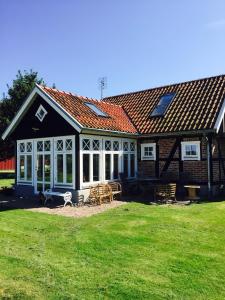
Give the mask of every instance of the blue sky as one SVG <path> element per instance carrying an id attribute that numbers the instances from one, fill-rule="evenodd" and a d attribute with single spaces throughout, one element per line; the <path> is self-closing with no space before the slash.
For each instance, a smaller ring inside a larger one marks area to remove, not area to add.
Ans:
<path id="1" fill-rule="evenodd" d="M 48 85 L 55 83 L 58 89 L 74 92 L 85 96 L 99 98 L 100 94 L 97 83 L 100 76 L 107 76 L 108 86 L 104 92 L 105 96 L 149 88 L 156 86 L 178 82 L 225 73 L 225 0 L 190 0 L 186 1 L 174 0 L 66 0 L 41 0 L 37 1 L 23 0 L 0 0 L 0 94 L 7 91 L 6 84 L 11 84 L 18 70 L 31 69 L 38 72 Z"/>

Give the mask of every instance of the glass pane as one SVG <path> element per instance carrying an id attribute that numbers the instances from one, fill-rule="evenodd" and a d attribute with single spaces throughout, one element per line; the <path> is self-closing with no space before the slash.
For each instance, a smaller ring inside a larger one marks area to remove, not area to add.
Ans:
<path id="1" fill-rule="evenodd" d="M 132 142 L 130 144 L 130 151 L 135 151 L 135 144 L 136 143 Z"/>
<path id="2" fill-rule="evenodd" d="M 44 184 L 44 189 L 45 191 L 51 188 L 50 185 L 51 184 Z"/>
<path id="3" fill-rule="evenodd" d="M 119 142 L 118 141 L 114 141 L 113 144 L 113 149 L 114 151 L 118 151 L 119 149 Z"/>
<path id="4" fill-rule="evenodd" d="M 38 183 L 37 186 L 37 191 L 39 192 L 43 192 L 43 184 L 42 183 Z"/>
<path id="5" fill-rule="evenodd" d="M 26 148 L 27 152 L 32 152 L 32 143 L 31 142 L 27 142 L 27 150 Z"/>
<path id="6" fill-rule="evenodd" d="M 108 115 L 97 107 L 97 106 L 94 105 L 96 104 L 86 102 L 85 105 L 87 106 L 92 110 L 99 116 L 107 117 Z"/>
<path id="7" fill-rule="evenodd" d="M 135 156 L 136 155 L 132 154 L 130 156 L 130 177 L 135 177 Z"/>
<path id="8" fill-rule="evenodd" d="M 99 154 L 93 154 L 93 181 L 99 181 Z"/>
<path id="9" fill-rule="evenodd" d="M 51 142 L 49 141 L 45 141 L 44 144 L 44 150 L 47 151 L 51 151 Z"/>
<path id="10" fill-rule="evenodd" d="M 72 154 L 67 154 L 66 157 L 66 171 L 67 169 L 66 179 L 67 183 L 72 183 Z"/>
<path id="11" fill-rule="evenodd" d="M 110 151 L 111 149 L 111 141 L 105 141 L 105 150 Z"/>
<path id="12" fill-rule="evenodd" d="M 45 174 L 45 182 L 50 182 L 51 180 L 51 162 L 50 155 L 45 155 L 45 162 L 44 166 Z"/>
<path id="13" fill-rule="evenodd" d="M 32 180 L 32 157 L 31 155 L 27 155 L 27 180 L 30 181 Z"/>
<path id="14" fill-rule="evenodd" d="M 128 151 L 129 149 L 128 148 L 128 144 L 129 146 L 128 142 L 124 142 L 123 145 L 123 149 L 124 151 Z"/>
<path id="15" fill-rule="evenodd" d="M 83 182 L 89 182 L 90 180 L 90 155 L 88 154 L 83 154 Z"/>
<path id="16" fill-rule="evenodd" d="M 59 183 L 63 183 L 63 154 L 58 154 L 57 157 L 57 182 Z"/>
<path id="17" fill-rule="evenodd" d="M 24 156 L 20 156 L 20 179 L 25 179 L 25 156 L 23 155 Z"/>
<path id="18" fill-rule="evenodd" d="M 105 154 L 105 178 L 106 180 L 110 180 L 111 178 L 111 155 L 109 154 Z"/>
<path id="19" fill-rule="evenodd" d="M 124 171 L 124 175 L 126 179 L 128 176 L 128 154 L 124 154 L 123 157 Z"/>
<path id="20" fill-rule="evenodd" d="M 90 150 L 90 140 L 88 139 L 83 139 L 82 144 L 82 149 L 85 150 Z"/>
<path id="21" fill-rule="evenodd" d="M 153 156 L 153 147 L 149 146 L 151 147 L 144 147 L 144 156 L 149 157 Z"/>
<path id="22" fill-rule="evenodd" d="M 38 141 L 37 144 L 37 151 L 41 152 L 42 150 L 43 152 L 43 142 L 42 141 Z"/>
<path id="23" fill-rule="evenodd" d="M 93 150 L 100 150 L 100 141 L 98 140 L 93 140 Z"/>
<path id="24" fill-rule="evenodd" d="M 118 167 L 119 160 L 119 156 L 118 154 L 114 154 L 113 157 L 113 166 L 114 170 L 113 173 L 113 177 L 114 179 L 118 179 L 119 175 L 119 165 Z"/>
<path id="25" fill-rule="evenodd" d="M 197 154 L 197 149 L 196 145 L 191 145 L 191 155 L 196 156 Z"/>
<path id="26" fill-rule="evenodd" d="M 25 144 L 24 143 L 20 143 L 20 148 L 19 146 L 20 152 L 24 152 L 25 150 Z"/>
<path id="27" fill-rule="evenodd" d="M 58 140 L 56 144 L 56 147 L 57 151 L 63 151 L 63 140 Z"/>
<path id="28" fill-rule="evenodd" d="M 43 155 L 37 155 L 37 180 L 39 181 L 43 181 Z"/>
<path id="29" fill-rule="evenodd" d="M 67 139 L 66 142 L 66 150 L 68 151 L 72 150 L 72 139 Z"/>

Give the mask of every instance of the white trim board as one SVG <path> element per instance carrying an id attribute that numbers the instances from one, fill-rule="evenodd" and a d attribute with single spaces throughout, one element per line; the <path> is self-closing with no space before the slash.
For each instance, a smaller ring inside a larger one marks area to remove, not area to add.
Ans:
<path id="1" fill-rule="evenodd" d="M 222 122 L 224 117 L 225 111 L 225 99 L 224 97 L 223 103 L 218 116 L 215 124 L 214 128 L 216 131 L 216 133 L 218 133 Z"/>
<path id="2" fill-rule="evenodd" d="M 80 133 L 81 131 L 82 125 L 75 119 L 61 106 L 51 97 L 38 85 L 36 84 L 35 88 L 33 90 L 28 97 L 21 107 L 12 121 L 8 127 L 4 132 L 2 135 L 2 139 L 5 140 L 8 136 L 9 134 L 13 132 L 18 125 L 21 120 L 32 104 L 35 100 L 37 95 L 39 95 L 57 112 L 76 130 Z"/>

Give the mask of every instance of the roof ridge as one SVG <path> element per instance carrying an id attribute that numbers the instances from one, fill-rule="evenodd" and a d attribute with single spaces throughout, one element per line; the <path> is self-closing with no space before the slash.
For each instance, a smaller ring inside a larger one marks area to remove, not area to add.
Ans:
<path id="1" fill-rule="evenodd" d="M 169 87 L 175 86 L 183 84 L 195 82 L 199 81 L 203 81 L 209 79 L 217 78 L 221 77 L 225 77 L 225 74 L 219 74 L 221 75 L 217 75 L 205 77 L 196 79 L 188 80 L 181 82 L 168 84 L 154 87 L 141 90 L 131 92 L 123 93 L 107 97 L 103 98 L 103 102 L 105 98 L 106 99 L 122 96 L 130 95 L 131 94 L 135 94 L 148 91 L 164 88 Z M 105 102 L 107 102 L 106 100 Z"/>
<path id="2" fill-rule="evenodd" d="M 39 85 L 45 89 L 52 90 L 57 92 L 62 93 L 69 95 L 71 95 L 75 97 L 79 97 L 78 98 L 86 100 L 86 99 L 91 100 L 99 101 L 97 99 L 91 98 L 85 96 L 79 95 L 71 92 L 63 91 L 65 90 L 60 90 L 55 88 L 51 88 L 47 86 Z"/>
<path id="3" fill-rule="evenodd" d="M 122 105 L 112 103 L 108 103 L 108 102 L 101 100 L 103 101 L 94 98 L 90 98 L 85 96 L 83 96 L 69 92 L 68 92 L 54 88 L 53 88 L 46 86 L 40 85 L 43 87 L 48 90 L 52 90 L 57 92 L 62 93 L 69 95 L 71 95 L 75 97 L 77 97 L 85 101 L 91 101 L 99 103 L 103 103 L 102 102 L 108 105 L 110 105 L 118 107 L 122 107 Z"/>

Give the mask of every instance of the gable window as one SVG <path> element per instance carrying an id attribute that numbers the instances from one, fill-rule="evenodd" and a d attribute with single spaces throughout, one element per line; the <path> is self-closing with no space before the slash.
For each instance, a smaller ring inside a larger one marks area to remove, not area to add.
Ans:
<path id="1" fill-rule="evenodd" d="M 182 160 L 200 160 L 200 141 L 189 141 L 187 142 L 183 142 L 181 143 L 182 153 Z"/>
<path id="2" fill-rule="evenodd" d="M 145 144 L 141 144 L 141 160 L 155 160 L 156 158 L 156 144 L 154 143 L 143 143 Z"/>
<path id="3" fill-rule="evenodd" d="M 166 94 L 160 97 L 159 103 L 157 105 L 152 112 L 150 116 L 153 117 L 157 117 L 164 116 L 168 107 L 172 101 L 175 95 L 175 93 L 169 93 L 171 94 Z"/>
<path id="4" fill-rule="evenodd" d="M 40 105 L 35 115 L 39 120 L 41 123 L 43 121 L 47 113 L 47 112 L 43 106 L 41 105 Z"/>
<path id="5" fill-rule="evenodd" d="M 85 105 L 91 109 L 97 116 L 108 117 L 108 115 L 100 109 L 94 104 L 89 102 L 86 102 Z"/>

